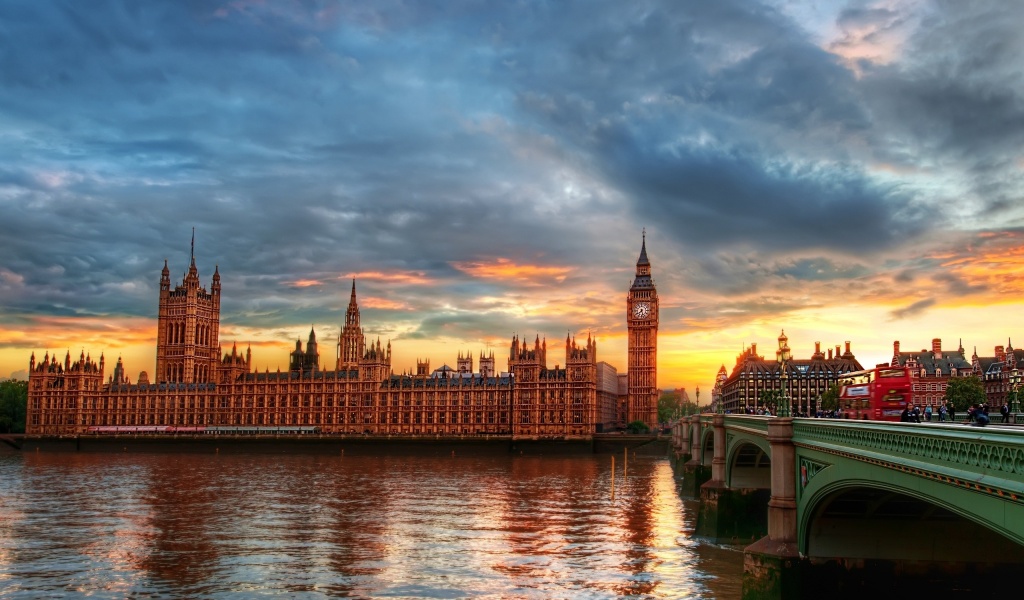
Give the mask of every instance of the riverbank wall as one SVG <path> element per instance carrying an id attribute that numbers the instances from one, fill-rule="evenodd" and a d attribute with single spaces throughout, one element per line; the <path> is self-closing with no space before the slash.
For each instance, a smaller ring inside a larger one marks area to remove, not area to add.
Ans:
<path id="1" fill-rule="evenodd" d="M 514 438 L 510 436 L 475 436 L 453 437 L 400 436 L 321 436 L 317 435 L 271 436 L 112 435 L 106 436 L 27 437 L 23 441 L 21 452 L 136 452 L 220 454 L 309 454 L 363 456 L 414 455 L 434 456 L 559 455 L 620 454 L 627 450 L 634 456 L 668 456 L 670 440 L 663 436 L 607 434 L 599 434 L 589 438 Z"/>

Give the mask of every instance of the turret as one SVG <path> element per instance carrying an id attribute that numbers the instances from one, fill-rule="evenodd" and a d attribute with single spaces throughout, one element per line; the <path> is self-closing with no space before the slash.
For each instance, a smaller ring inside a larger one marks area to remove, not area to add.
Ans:
<path id="1" fill-rule="evenodd" d="M 212 278 L 211 289 L 211 294 L 219 297 L 221 290 L 221 278 L 219 274 L 219 267 L 215 264 L 215 270 Z"/>
<path id="2" fill-rule="evenodd" d="M 165 261 L 164 266 L 161 272 L 160 287 L 160 292 L 168 292 L 170 288 L 170 283 L 169 270 L 167 260 L 166 258 Z"/>

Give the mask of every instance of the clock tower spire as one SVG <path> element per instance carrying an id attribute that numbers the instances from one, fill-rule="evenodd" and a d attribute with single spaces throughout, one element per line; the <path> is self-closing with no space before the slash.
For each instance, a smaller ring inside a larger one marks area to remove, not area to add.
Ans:
<path id="1" fill-rule="evenodd" d="M 659 306 L 657 294 L 646 249 L 646 233 L 644 229 L 640 254 L 636 267 L 636 274 L 627 296 L 628 354 L 627 378 L 628 382 L 626 423 L 640 420 L 653 429 L 657 424 L 657 336 L 659 320 Z"/>

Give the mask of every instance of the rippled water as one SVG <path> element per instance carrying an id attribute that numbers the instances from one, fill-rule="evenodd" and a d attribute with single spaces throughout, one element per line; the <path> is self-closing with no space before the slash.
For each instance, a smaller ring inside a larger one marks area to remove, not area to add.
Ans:
<path id="1" fill-rule="evenodd" d="M 0 597 L 193 598 L 197 597 L 582 598 L 634 597 L 727 599 L 740 597 L 742 553 L 692 540 L 694 506 L 680 501 L 667 460 L 631 458 L 626 478 L 619 463 L 612 499 L 610 457 L 371 458 L 285 455 L 27 454 L 0 455 Z"/>

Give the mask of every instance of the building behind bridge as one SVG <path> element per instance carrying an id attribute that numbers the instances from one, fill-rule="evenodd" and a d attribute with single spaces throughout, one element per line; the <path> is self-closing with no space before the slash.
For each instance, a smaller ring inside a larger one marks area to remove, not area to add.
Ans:
<path id="1" fill-rule="evenodd" d="M 845 374 L 864 369 L 851 351 L 851 343 L 847 341 L 843 349 L 839 344 L 823 353 L 820 342 L 816 342 L 813 354 L 807 359 L 793 358 L 786 363 L 787 376 L 784 390 L 781 366 L 774 357 L 768 360 L 757 352 L 757 344 L 753 343 L 738 355 L 731 373 L 722 365 L 716 377 L 716 384 L 713 393 L 713 403 L 721 402 L 724 410 L 733 413 L 762 408 L 764 392 L 779 392 L 790 399 L 793 412 L 801 414 L 814 414 L 817 409 L 821 396 Z M 789 343 L 784 331 L 778 339 L 780 348 Z"/>
<path id="2" fill-rule="evenodd" d="M 940 337 L 931 340 L 931 348 L 915 352 L 900 351 L 900 341 L 895 341 L 892 366 L 905 366 L 909 368 L 912 380 L 913 401 L 916 405 L 937 407 L 945 401 L 945 393 L 949 380 L 956 377 L 979 377 L 985 390 L 987 403 L 992 407 L 997 407 L 1008 401 L 1013 388 L 1013 376 L 1015 372 L 1019 375 L 1024 371 L 1024 349 L 1014 349 L 1009 339 L 1006 346 L 995 345 L 992 356 L 979 356 L 976 348 L 968 359 L 962 341 L 954 351 L 943 350 Z"/>

